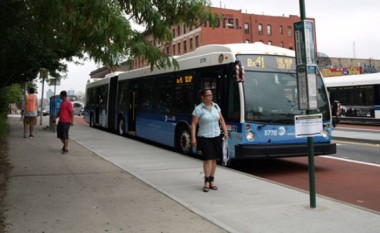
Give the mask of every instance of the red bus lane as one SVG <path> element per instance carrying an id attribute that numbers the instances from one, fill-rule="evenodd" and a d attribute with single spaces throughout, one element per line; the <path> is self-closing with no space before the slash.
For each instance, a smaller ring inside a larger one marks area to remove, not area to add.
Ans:
<path id="1" fill-rule="evenodd" d="M 366 164 L 325 157 L 315 157 L 315 175 L 316 191 L 317 195 L 321 195 L 341 201 L 345 202 L 375 211 L 380 214 L 380 187 L 379 183 L 380 175 L 380 166 Z M 308 161 L 308 157 L 299 157 L 295 158 L 291 158 L 263 161 L 257 163 L 249 168 L 243 168 L 243 170 L 257 176 L 309 192 L 309 184 Z M 318 198 L 317 203 L 318 206 Z"/>
<path id="2" fill-rule="evenodd" d="M 76 124 L 85 125 L 89 125 L 84 121 L 83 116 L 74 116 L 74 123 Z"/>

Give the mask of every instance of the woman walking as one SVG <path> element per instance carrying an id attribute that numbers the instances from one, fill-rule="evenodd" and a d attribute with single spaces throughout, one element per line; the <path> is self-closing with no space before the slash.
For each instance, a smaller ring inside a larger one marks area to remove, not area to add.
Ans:
<path id="1" fill-rule="evenodd" d="M 207 89 L 202 89 L 199 93 L 202 102 L 194 109 L 193 114 L 191 132 L 191 143 L 193 147 L 197 147 L 201 152 L 204 160 L 203 164 L 204 174 L 204 182 L 203 191 L 208 193 L 209 189 L 216 190 L 218 189 L 214 182 L 214 177 L 217 163 L 217 159 L 221 158 L 222 148 L 222 140 L 220 126 L 222 127 L 225 140 L 228 138 L 227 128 L 219 106 L 211 100 L 213 96 L 211 90 Z M 199 123 L 199 128 L 196 136 L 196 128 Z"/>

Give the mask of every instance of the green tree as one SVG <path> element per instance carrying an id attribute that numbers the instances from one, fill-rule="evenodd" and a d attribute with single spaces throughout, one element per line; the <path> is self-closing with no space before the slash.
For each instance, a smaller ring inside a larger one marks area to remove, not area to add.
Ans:
<path id="1" fill-rule="evenodd" d="M 8 104 L 11 103 L 15 103 L 19 109 L 20 108 L 22 107 L 22 101 L 25 91 L 24 93 L 24 88 L 19 84 L 13 84 L 9 86 L 1 93 L 3 93 L 5 94 L 4 98 L 7 100 Z"/>
<path id="2" fill-rule="evenodd" d="M 144 35 L 149 34 L 162 43 L 170 42 L 172 38 L 170 27 L 176 24 L 183 23 L 189 25 L 197 25 L 206 20 L 215 22 L 216 16 L 206 7 L 210 4 L 208 0 L 57 0 L 53 1 L 49 0 L 1 0 L 0 5 L 0 19 L 2 23 L 0 29 L 4 33 L 0 38 L 0 43 L 2 47 L 0 51 L 0 87 L 9 85 L 13 83 L 23 83 L 32 80 L 37 77 L 40 68 L 48 69 L 49 75 L 55 78 L 60 78 L 66 71 L 65 61 L 72 61 L 73 57 L 83 58 L 88 57 L 111 68 L 117 66 L 120 61 L 134 57 L 140 57 L 146 59 L 151 66 L 170 66 L 172 63 L 169 57 L 151 43 L 144 40 Z M 138 31 L 131 26 L 133 22 L 146 28 L 143 32 Z"/>
<path id="3" fill-rule="evenodd" d="M 0 88 L 0 93 L 4 93 L 0 99 L 0 140 L 3 138 L 6 132 L 7 128 L 6 119 L 7 115 L 9 112 L 9 107 L 8 109 L 9 104 L 13 103 L 17 104 L 17 107 L 21 107 L 21 103 L 23 96 L 23 90 L 19 84 L 14 84 L 7 87 Z"/>

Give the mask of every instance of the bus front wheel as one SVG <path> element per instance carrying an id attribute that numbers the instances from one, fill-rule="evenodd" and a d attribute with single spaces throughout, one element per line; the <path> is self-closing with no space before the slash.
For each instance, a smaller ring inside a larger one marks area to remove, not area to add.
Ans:
<path id="1" fill-rule="evenodd" d="M 185 128 L 180 128 L 176 136 L 177 136 L 177 141 L 176 146 L 177 144 L 177 149 L 180 153 L 185 154 L 190 154 L 191 148 L 191 138 L 189 130 Z"/>

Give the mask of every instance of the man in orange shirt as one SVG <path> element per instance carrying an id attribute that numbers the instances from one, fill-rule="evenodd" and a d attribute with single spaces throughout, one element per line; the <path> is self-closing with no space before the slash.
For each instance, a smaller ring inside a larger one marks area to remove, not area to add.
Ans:
<path id="1" fill-rule="evenodd" d="M 23 102 L 24 109 L 24 113 L 23 111 L 24 117 L 24 121 L 23 119 L 24 127 L 24 138 L 27 138 L 27 132 L 29 127 L 29 138 L 33 138 L 34 136 L 34 126 L 36 125 L 37 121 L 37 97 L 35 94 L 35 89 L 31 87 L 28 91 L 28 95 L 25 96 L 24 103 Z"/>

